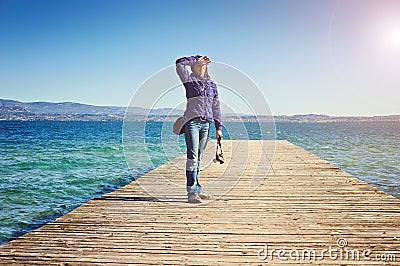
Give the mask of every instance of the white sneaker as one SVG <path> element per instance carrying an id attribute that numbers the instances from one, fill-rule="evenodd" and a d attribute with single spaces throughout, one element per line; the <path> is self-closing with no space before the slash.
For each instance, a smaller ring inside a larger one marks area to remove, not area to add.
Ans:
<path id="1" fill-rule="evenodd" d="M 198 195 L 190 193 L 189 195 L 188 193 L 188 203 L 200 203 L 202 202 L 200 197 Z"/>
<path id="2" fill-rule="evenodd" d="M 198 197 L 201 199 L 208 200 L 212 198 L 212 196 L 205 193 L 202 193 L 198 194 Z"/>

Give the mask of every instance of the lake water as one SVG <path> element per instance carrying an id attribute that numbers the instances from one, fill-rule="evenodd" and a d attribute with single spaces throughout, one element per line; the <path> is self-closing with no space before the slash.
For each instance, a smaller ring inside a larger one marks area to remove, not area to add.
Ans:
<path id="1" fill-rule="evenodd" d="M 0 121 L 0 244 L 4 243 L 36 228 L 72 210 L 91 199 L 102 195 L 129 183 L 154 168 L 166 162 L 170 158 L 165 156 L 164 150 L 168 148 L 168 141 L 177 138 L 171 133 L 165 137 L 167 145 L 163 148 L 159 143 L 160 136 L 155 132 L 159 132 L 163 124 L 153 122 L 146 125 L 142 122 L 134 122 L 138 141 L 145 127 L 146 134 L 145 140 L 149 146 L 147 151 L 151 153 L 151 167 L 148 163 L 148 158 L 144 151 L 137 150 L 137 164 L 129 170 L 126 163 L 122 143 L 122 122 L 71 122 L 49 121 Z M 276 139 L 285 139 L 325 159 L 349 173 L 400 199 L 400 123 L 276 123 Z M 268 138 L 260 135 L 255 123 L 247 123 L 246 127 L 249 139 Z M 224 123 L 231 132 L 224 132 L 224 138 L 237 138 L 241 133 L 235 131 L 236 123 Z M 179 140 L 180 149 L 169 154 L 178 155 L 185 150 L 184 141 L 181 136 Z M 172 123 L 167 126 L 172 128 Z M 211 135 L 215 134 L 213 129 Z"/>

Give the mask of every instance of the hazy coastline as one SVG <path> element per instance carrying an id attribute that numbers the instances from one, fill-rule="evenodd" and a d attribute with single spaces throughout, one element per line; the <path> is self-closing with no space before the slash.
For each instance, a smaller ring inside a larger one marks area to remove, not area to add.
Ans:
<path id="1" fill-rule="evenodd" d="M 53 103 L 51 102 L 23 102 L 12 100 L 0 99 L 0 121 L 123 121 L 125 118 L 126 107 L 110 106 L 99 106 L 70 102 Z M 284 115 L 276 115 L 272 116 L 264 115 L 234 114 L 223 114 L 224 121 L 231 122 L 252 122 L 256 121 L 263 122 L 268 122 L 273 120 L 277 122 L 314 122 L 318 123 L 337 122 L 400 122 L 400 115 L 353 116 L 333 116 L 325 114 L 306 114 Z M 135 107 L 129 107 L 129 121 L 149 121 L 172 122 L 184 112 L 180 110 L 169 108 L 163 108 L 151 110 L 145 108 Z"/>

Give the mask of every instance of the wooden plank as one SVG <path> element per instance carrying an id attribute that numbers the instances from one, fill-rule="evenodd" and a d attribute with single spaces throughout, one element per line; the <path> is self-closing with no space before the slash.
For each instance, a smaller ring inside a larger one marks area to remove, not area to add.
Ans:
<path id="1" fill-rule="evenodd" d="M 217 184 L 231 186 L 227 193 L 208 203 L 196 205 L 186 203 L 184 171 L 177 165 L 184 165 L 185 156 L 180 156 L 141 177 L 141 182 L 133 182 L 120 189 L 90 201 L 71 212 L 40 228 L 22 236 L 0 247 L 0 264 L 69 265 L 157 265 L 161 264 L 180 265 L 266 264 L 373 265 L 400 265 L 400 200 L 389 195 L 344 172 L 326 161 L 286 141 L 276 141 L 274 157 L 271 166 L 263 149 L 274 146 L 271 141 L 225 141 L 224 145 L 225 165 L 210 163 L 201 173 L 201 184 L 212 192 L 220 192 L 217 187 L 210 186 L 221 176 L 228 178 Z M 296 257 L 296 252 L 314 251 L 320 255 L 323 249 L 337 249 L 336 255 L 369 250 L 369 257 L 362 258 L 330 257 L 327 253 L 317 259 Z M 165 192 L 161 198 L 150 195 L 137 184 L 149 185 L 160 177 L 168 179 L 164 186 Z M 287 256 L 279 257 L 277 251 L 273 251 L 273 257 L 262 257 L 266 245 L 270 250 L 284 250 Z M 253 178 L 264 181 L 255 191 L 248 191 Z M 338 241 L 347 241 L 346 246 L 338 247 Z M 384 256 L 385 262 L 378 260 L 378 256 Z M 213 152 L 211 142 L 208 152 Z M 289 251 L 293 252 L 293 259 L 289 255 Z"/>

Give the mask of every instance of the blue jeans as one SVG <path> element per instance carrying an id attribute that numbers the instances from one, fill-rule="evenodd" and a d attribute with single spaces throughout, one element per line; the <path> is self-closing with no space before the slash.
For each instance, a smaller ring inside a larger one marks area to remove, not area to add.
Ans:
<path id="1" fill-rule="evenodd" d="M 188 193 L 200 194 L 202 192 L 202 188 L 199 182 L 199 175 L 200 163 L 202 159 L 204 151 L 206 147 L 208 140 L 209 136 L 210 122 L 203 121 L 199 118 L 195 118 L 188 121 L 185 125 L 185 138 L 187 149 L 186 173 L 187 189 Z"/>

